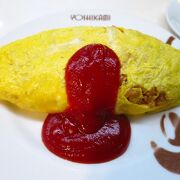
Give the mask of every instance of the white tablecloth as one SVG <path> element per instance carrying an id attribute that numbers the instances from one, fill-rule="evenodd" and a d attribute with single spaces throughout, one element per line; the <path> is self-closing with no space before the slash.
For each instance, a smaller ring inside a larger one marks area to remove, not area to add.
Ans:
<path id="1" fill-rule="evenodd" d="M 170 0 L 0 0 L 0 37 L 9 31 L 22 24 L 38 17 L 59 11 L 79 9 L 81 10 L 88 9 L 111 10 L 117 10 L 126 12 L 130 15 L 134 15 L 149 20 L 158 24 L 162 27 L 170 31 L 165 19 L 165 12 L 168 4 Z"/>

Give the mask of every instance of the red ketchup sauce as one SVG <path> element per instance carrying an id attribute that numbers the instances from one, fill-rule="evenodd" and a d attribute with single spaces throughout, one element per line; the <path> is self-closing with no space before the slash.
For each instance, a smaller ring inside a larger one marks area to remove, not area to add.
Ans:
<path id="1" fill-rule="evenodd" d="M 69 105 L 69 106 L 64 112 L 48 115 L 44 123 L 42 130 L 42 138 L 45 145 L 50 151 L 58 156 L 71 161 L 83 163 L 99 163 L 111 160 L 119 156 L 125 152 L 129 144 L 131 132 L 130 124 L 127 118 L 123 115 L 118 115 L 114 114 L 115 105 L 119 86 L 120 86 L 120 62 L 116 54 L 109 47 L 99 44 L 90 44 L 77 51 L 70 59 L 66 67 L 65 73 L 66 89 Z"/>

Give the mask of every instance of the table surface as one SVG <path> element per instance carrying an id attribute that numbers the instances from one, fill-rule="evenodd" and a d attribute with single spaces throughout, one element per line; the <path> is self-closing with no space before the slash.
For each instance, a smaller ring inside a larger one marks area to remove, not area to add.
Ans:
<path id="1" fill-rule="evenodd" d="M 134 16 L 134 15 L 151 21 L 170 31 L 171 31 L 166 21 L 165 17 L 165 13 L 170 0 L 12 0 L 0 0 L 0 36 L 2 36 L 8 32 L 11 31 L 18 26 L 22 24 L 42 16 L 56 12 L 60 11 L 80 9 L 81 10 L 91 9 L 108 10 L 115 10 L 122 11 Z"/>

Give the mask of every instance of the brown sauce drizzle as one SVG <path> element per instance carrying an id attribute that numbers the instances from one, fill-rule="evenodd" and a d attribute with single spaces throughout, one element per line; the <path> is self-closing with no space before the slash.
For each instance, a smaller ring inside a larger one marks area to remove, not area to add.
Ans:
<path id="1" fill-rule="evenodd" d="M 159 163 L 162 166 L 166 169 L 170 171 L 175 173 L 180 174 L 180 153 L 172 152 L 160 147 L 158 147 L 156 143 L 152 141 L 151 140 L 151 145 L 154 150 L 154 154 L 156 159 Z"/>
<path id="2" fill-rule="evenodd" d="M 169 171 L 174 172 L 172 173 L 180 174 L 180 152 L 172 152 L 165 149 L 161 147 L 157 147 L 159 146 L 153 141 L 150 142 L 152 148 L 154 149 L 154 155 L 159 164 L 163 167 Z M 175 138 L 173 139 L 168 139 L 168 142 L 172 145 L 176 146 L 180 146 L 180 118 L 176 113 L 172 112 L 170 112 L 169 115 L 169 119 L 175 129 Z M 165 114 L 163 114 L 160 121 L 160 125 L 162 133 L 166 136 L 165 125 L 164 127 L 165 117 L 166 117 Z"/>
<path id="3" fill-rule="evenodd" d="M 175 138 L 173 139 L 168 139 L 168 142 L 173 145 L 176 146 L 180 146 L 180 117 L 177 117 L 179 116 L 175 113 L 171 112 L 170 114 L 169 112 L 169 118 L 171 122 L 175 129 Z"/>
<path id="4" fill-rule="evenodd" d="M 166 136 L 165 125 L 164 127 L 165 116 L 166 118 L 165 114 L 163 114 L 160 121 L 160 125 L 162 133 Z"/>
<path id="5" fill-rule="evenodd" d="M 175 38 L 172 36 L 170 36 L 166 42 L 166 44 L 172 45 L 172 41 L 173 42 Z"/>

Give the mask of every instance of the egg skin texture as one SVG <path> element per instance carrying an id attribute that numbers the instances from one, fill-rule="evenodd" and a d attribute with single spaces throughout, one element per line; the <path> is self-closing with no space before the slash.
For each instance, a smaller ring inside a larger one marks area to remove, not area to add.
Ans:
<path id="1" fill-rule="evenodd" d="M 88 44 L 103 44 L 109 47 L 116 53 L 120 60 L 121 66 L 121 86 L 119 87 L 115 111 L 119 113 L 134 115 L 160 111 L 176 106 L 180 105 L 180 51 L 164 43 L 157 39 L 134 30 L 130 30 L 113 26 L 111 27 L 96 27 L 80 26 L 78 27 L 71 27 L 45 31 L 11 43 L 0 48 L 0 99 L 11 102 L 24 109 L 32 111 L 53 113 L 51 112 L 60 112 L 64 110 L 68 107 L 67 95 L 66 94 L 65 70 L 67 62 L 76 51 Z"/>

